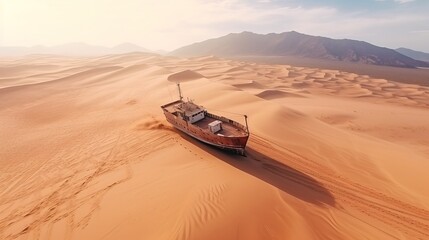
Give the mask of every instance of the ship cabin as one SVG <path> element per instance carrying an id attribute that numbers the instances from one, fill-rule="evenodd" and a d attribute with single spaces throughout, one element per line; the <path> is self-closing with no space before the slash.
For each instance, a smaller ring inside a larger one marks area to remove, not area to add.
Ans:
<path id="1" fill-rule="evenodd" d="M 199 121 L 200 120 L 204 119 L 204 118 L 206 114 L 205 110 L 201 108 L 198 108 L 193 111 L 189 112 L 185 112 L 186 119 L 188 122 L 193 124 L 194 123 Z"/>
<path id="2" fill-rule="evenodd" d="M 184 120 L 192 124 L 197 122 L 205 118 L 207 111 L 202 107 L 195 104 L 191 102 L 180 102 L 180 103 L 174 106 L 175 113 Z"/>

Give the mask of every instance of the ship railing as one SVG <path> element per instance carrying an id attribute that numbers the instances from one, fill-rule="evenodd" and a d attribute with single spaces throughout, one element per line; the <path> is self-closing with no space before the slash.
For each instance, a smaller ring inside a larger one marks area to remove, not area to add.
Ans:
<path id="1" fill-rule="evenodd" d="M 242 130 L 246 132 L 247 132 L 246 127 L 243 125 L 237 122 L 232 120 L 225 117 L 220 116 L 213 114 L 207 112 L 206 114 L 207 116 L 221 121 L 224 122 L 231 124 L 236 127 L 237 127 Z"/>
<path id="2" fill-rule="evenodd" d="M 178 101 L 171 102 L 167 104 L 161 106 L 161 108 L 165 108 L 172 105 L 182 102 L 182 100 L 176 100 Z"/>

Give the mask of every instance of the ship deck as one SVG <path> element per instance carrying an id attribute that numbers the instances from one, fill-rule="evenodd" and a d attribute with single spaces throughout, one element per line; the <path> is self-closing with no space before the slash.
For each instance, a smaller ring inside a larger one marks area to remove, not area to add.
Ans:
<path id="1" fill-rule="evenodd" d="M 221 130 L 215 133 L 218 135 L 223 135 L 227 137 L 236 137 L 247 136 L 247 132 L 231 124 L 226 122 L 222 122 L 222 130 Z M 212 122 L 217 120 L 217 119 L 207 116 L 205 116 L 205 117 L 197 122 L 196 122 L 192 124 L 197 126 L 205 131 L 209 131 L 208 126 L 208 124 Z"/>

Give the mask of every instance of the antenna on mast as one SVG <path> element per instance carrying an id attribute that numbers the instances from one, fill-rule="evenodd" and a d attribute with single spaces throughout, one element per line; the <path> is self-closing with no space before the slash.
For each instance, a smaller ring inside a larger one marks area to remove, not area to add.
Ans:
<path id="1" fill-rule="evenodd" d="M 183 98 L 181 91 L 180 84 L 178 81 L 177 85 L 179 93 L 180 100 L 184 99 Z"/>

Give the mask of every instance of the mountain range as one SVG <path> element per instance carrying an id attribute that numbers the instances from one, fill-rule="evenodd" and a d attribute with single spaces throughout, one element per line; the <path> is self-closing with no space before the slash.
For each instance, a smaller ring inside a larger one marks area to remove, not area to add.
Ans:
<path id="1" fill-rule="evenodd" d="M 154 52 L 134 44 L 130 43 L 125 43 L 117 45 L 113 47 L 106 47 L 77 42 L 75 43 L 71 43 L 49 47 L 45 46 L 21 47 L 0 47 L 0 56 L 18 56 L 32 54 L 50 54 L 78 56 L 90 56 L 112 54 L 117 54 L 133 52 Z"/>
<path id="2" fill-rule="evenodd" d="M 429 67 L 429 53 L 420 52 L 405 48 L 399 48 L 395 50 L 376 46 L 366 42 L 346 39 L 333 39 L 317 36 L 312 36 L 292 31 L 282 33 L 258 34 L 250 32 L 233 33 L 217 38 L 211 39 L 185 46 L 168 53 L 164 51 L 152 51 L 131 43 L 125 43 L 112 47 L 106 47 L 77 42 L 54 46 L 49 47 L 45 46 L 21 47 L 0 47 L 0 57 L 9 56 L 19 56 L 31 54 L 49 54 L 79 56 L 92 56 L 112 54 L 119 54 L 133 52 L 146 52 L 179 56 L 196 56 L 213 55 L 223 57 L 257 57 L 261 56 L 276 57 L 301 57 L 315 60 L 320 59 L 347 62 L 399 67 L 413 68 L 422 67 Z"/>
<path id="3" fill-rule="evenodd" d="M 412 49 L 404 48 L 397 48 L 399 49 L 394 49 L 398 52 L 404 55 L 412 58 L 418 60 L 422 61 L 429 62 L 429 53 L 422 52 L 413 50 Z"/>
<path id="4" fill-rule="evenodd" d="M 193 56 L 212 55 L 228 57 L 229 56 L 294 56 L 310 58 L 333 60 L 361 63 L 376 65 L 413 68 L 420 67 L 429 67 L 429 63 L 411 58 L 400 53 L 392 49 L 376 46 L 366 42 L 346 39 L 333 39 L 317 36 L 312 36 L 293 31 L 281 33 L 259 34 L 250 32 L 232 33 L 225 36 L 196 43 L 177 49 L 170 53 L 171 55 L 184 56 Z"/>

